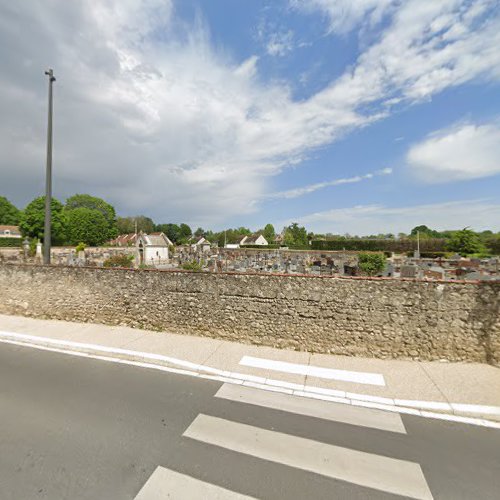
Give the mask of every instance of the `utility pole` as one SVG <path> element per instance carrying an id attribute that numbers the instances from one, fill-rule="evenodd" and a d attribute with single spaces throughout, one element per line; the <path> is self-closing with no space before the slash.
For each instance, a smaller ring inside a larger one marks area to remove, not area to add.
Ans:
<path id="1" fill-rule="evenodd" d="M 49 78 L 48 101 L 48 115 L 47 138 L 46 178 L 45 211 L 44 237 L 43 252 L 44 250 L 43 261 L 45 265 L 50 264 L 51 254 L 51 208 L 52 186 L 52 123 L 53 101 L 53 83 L 56 79 L 53 75 L 53 69 L 48 69 L 45 73 Z"/>

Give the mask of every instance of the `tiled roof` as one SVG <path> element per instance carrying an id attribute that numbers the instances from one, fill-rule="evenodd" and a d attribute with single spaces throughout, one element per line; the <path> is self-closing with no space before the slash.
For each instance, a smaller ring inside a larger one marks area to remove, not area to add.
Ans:
<path id="1" fill-rule="evenodd" d="M 20 231 L 19 226 L 11 225 L 0 225 L 0 231 L 2 231 L 2 232 L 7 230 L 11 232 L 12 233 L 19 233 L 20 235 Z"/>

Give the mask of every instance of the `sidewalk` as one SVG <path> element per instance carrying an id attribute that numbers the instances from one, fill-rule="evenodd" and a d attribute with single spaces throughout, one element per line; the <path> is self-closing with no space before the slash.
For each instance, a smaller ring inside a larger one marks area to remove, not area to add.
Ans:
<path id="1" fill-rule="evenodd" d="M 296 395 L 437 418 L 447 415 L 466 422 L 469 418 L 500 422 L 500 369 L 484 364 L 477 364 L 388 360 L 317 354 L 250 345 L 209 338 L 94 324 L 87 324 L 0 315 L 0 341 L 98 357 L 160 368 L 229 382 L 256 386 L 264 389 L 292 393 Z"/>

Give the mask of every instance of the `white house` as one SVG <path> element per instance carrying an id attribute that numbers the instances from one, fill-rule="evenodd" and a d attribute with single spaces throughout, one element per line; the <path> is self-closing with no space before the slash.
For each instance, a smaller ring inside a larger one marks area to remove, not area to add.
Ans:
<path id="1" fill-rule="evenodd" d="M 139 264 L 154 265 L 167 263 L 169 259 L 169 246 L 173 244 L 164 233 L 154 233 L 146 234 L 141 231 L 137 238 L 136 245 L 138 256 L 138 260 Z"/>
<path id="2" fill-rule="evenodd" d="M 262 234 L 255 234 L 249 236 L 247 235 L 243 237 L 242 238 L 239 242 L 239 246 L 246 245 L 253 245 L 266 246 L 270 244 L 268 242 Z"/>
<path id="3" fill-rule="evenodd" d="M 204 237 L 200 237 L 195 240 L 190 246 L 194 249 L 201 250 L 205 252 L 209 251 L 211 247 L 211 242 L 205 238 Z"/>
<path id="4" fill-rule="evenodd" d="M 20 230 L 18 226 L 8 225 L 0 225 L 0 238 L 21 238 L 21 234 Z"/>

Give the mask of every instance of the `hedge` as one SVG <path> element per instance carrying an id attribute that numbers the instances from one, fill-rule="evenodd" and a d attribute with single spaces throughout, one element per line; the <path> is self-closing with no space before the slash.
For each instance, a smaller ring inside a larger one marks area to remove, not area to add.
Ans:
<path id="1" fill-rule="evenodd" d="M 404 239 L 397 240 L 383 239 L 337 239 L 333 240 L 312 240 L 311 248 L 315 250 L 335 250 L 364 251 L 384 251 L 402 253 L 415 250 L 417 245 L 416 240 Z M 441 252 L 446 251 L 446 240 L 434 238 L 432 239 L 422 239 L 420 242 L 420 250 L 430 252 Z"/>
<path id="2" fill-rule="evenodd" d="M 420 252 L 420 257 L 423 258 L 433 259 L 442 258 L 448 258 L 453 255 L 453 252 L 439 252 L 435 251 L 437 252 Z M 409 257 L 413 257 L 414 253 L 413 251 L 405 253 Z"/>
<path id="3" fill-rule="evenodd" d="M 5 238 L 0 238 L 0 247 L 21 247 L 22 245 L 22 238 L 17 238 L 7 237 Z"/>
<path id="4" fill-rule="evenodd" d="M 240 245 L 240 248 L 245 249 L 245 248 L 254 249 L 276 249 L 280 248 L 280 245 L 273 244 L 265 245 L 254 245 L 248 244 L 250 245 Z"/>
<path id="5" fill-rule="evenodd" d="M 492 254 L 496 255 L 500 255 L 500 237 L 493 237 L 485 240 L 485 244 L 487 248 L 491 251 Z"/>

